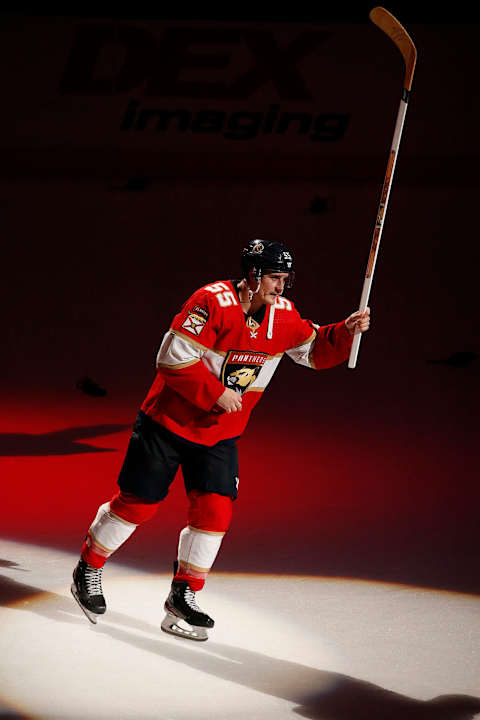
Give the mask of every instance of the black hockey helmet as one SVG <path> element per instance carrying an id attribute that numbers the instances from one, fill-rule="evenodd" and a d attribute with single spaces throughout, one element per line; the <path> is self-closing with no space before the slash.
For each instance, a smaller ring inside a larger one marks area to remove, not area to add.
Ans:
<path id="1" fill-rule="evenodd" d="M 293 262 L 293 258 L 291 254 L 284 245 L 278 242 L 267 241 L 260 239 L 255 239 L 250 241 L 246 248 L 243 249 L 241 261 L 243 276 L 248 279 L 250 270 L 253 270 L 253 274 L 256 280 L 260 282 L 262 275 L 268 272 L 275 272 L 288 273 L 289 276 L 286 283 L 286 287 L 291 287 L 294 279 Z"/>

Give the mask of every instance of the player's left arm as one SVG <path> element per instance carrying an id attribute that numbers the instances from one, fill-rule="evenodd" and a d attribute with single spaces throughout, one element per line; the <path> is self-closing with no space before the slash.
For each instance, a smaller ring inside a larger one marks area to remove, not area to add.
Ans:
<path id="1" fill-rule="evenodd" d="M 370 324 L 370 310 L 368 307 L 365 313 L 357 312 L 353 313 L 344 321 L 324 326 L 317 326 L 317 333 L 309 356 L 310 366 L 316 369 L 326 369 L 343 363 L 348 359 L 351 349 L 354 334 L 366 332 Z"/>
<path id="2" fill-rule="evenodd" d="M 304 319 L 297 314 L 297 333 L 302 334 L 305 339 L 292 348 L 287 350 L 287 354 L 297 363 L 316 369 L 326 369 L 343 363 L 348 359 L 352 344 L 354 334 L 368 330 L 370 322 L 370 311 L 368 307 L 365 313 L 356 312 L 352 314 L 344 321 L 321 326 Z"/>
<path id="3" fill-rule="evenodd" d="M 370 309 L 371 308 L 367 307 L 365 312 L 357 311 L 351 314 L 345 321 L 346 326 L 352 336 L 353 335 L 365 332 L 369 329 L 370 325 Z"/>

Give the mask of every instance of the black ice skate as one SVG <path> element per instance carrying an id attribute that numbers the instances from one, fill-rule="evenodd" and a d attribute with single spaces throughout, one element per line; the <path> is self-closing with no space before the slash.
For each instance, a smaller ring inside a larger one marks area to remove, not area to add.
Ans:
<path id="1" fill-rule="evenodd" d="M 106 610 L 106 605 L 101 583 L 101 577 L 103 568 L 94 568 L 81 559 L 78 564 L 73 573 L 73 582 L 71 586 L 71 590 L 72 594 L 91 623 L 96 624 L 98 615 L 104 614 Z"/>
<path id="2" fill-rule="evenodd" d="M 176 636 L 197 641 L 204 641 L 208 639 L 207 628 L 212 628 L 214 625 L 214 620 L 201 610 L 195 599 L 195 592 L 190 587 L 186 581 L 177 580 L 173 579 L 171 590 L 165 603 L 164 608 L 167 614 L 161 624 L 161 629 L 165 632 L 172 634 Z M 186 627 L 186 622 L 191 627 Z"/>

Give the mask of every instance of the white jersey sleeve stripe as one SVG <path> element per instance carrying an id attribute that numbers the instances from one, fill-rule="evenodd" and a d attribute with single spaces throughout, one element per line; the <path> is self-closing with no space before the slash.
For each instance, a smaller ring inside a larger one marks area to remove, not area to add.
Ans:
<path id="1" fill-rule="evenodd" d="M 208 369 L 216 378 L 220 378 L 222 365 L 224 360 L 226 353 L 220 354 L 213 350 L 209 350 L 203 355 L 202 360 Z"/>
<path id="2" fill-rule="evenodd" d="M 157 355 L 156 363 L 157 367 L 175 367 L 188 365 L 198 361 L 205 352 L 199 344 L 183 338 L 176 333 L 168 332 L 164 337 Z"/>
<path id="3" fill-rule="evenodd" d="M 285 352 L 295 363 L 308 367 L 312 367 L 310 357 L 316 337 L 316 333 L 314 332 L 307 342 L 299 346 L 290 349 Z"/>
<path id="4" fill-rule="evenodd" d="M 190 336 L 180 332 L 177 330 L 170 329 L 169 333 L 183 339 L 193 346 L 196 347 L 205 352 L 209 350 L 208 346 L 203 345 Z"/>
<path id="5" fill-rule="evenodd" d="M 195 360 L 188 361 L 184 363 L 178 363 L 172 364 L 162 363 L 157 361 L 157 368 L 176 369 L 176 370 L 188 367 L 199 362 L 199 359 L 193 359 Z"/>

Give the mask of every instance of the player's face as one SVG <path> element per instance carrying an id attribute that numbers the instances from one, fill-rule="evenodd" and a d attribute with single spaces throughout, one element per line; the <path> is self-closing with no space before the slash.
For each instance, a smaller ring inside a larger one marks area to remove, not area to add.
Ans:
<path id="1" fill-rule="evenodd" d="M 279 272 L 277 273 L 269 273 L 262 276 L 260 287 L 258 293 L 263 301 L 263 303 L 271 305 L 274 304 L 277 296 L 282 295 L 286 281 L 288 277 L 288 273 L 283 273 Z"/>

